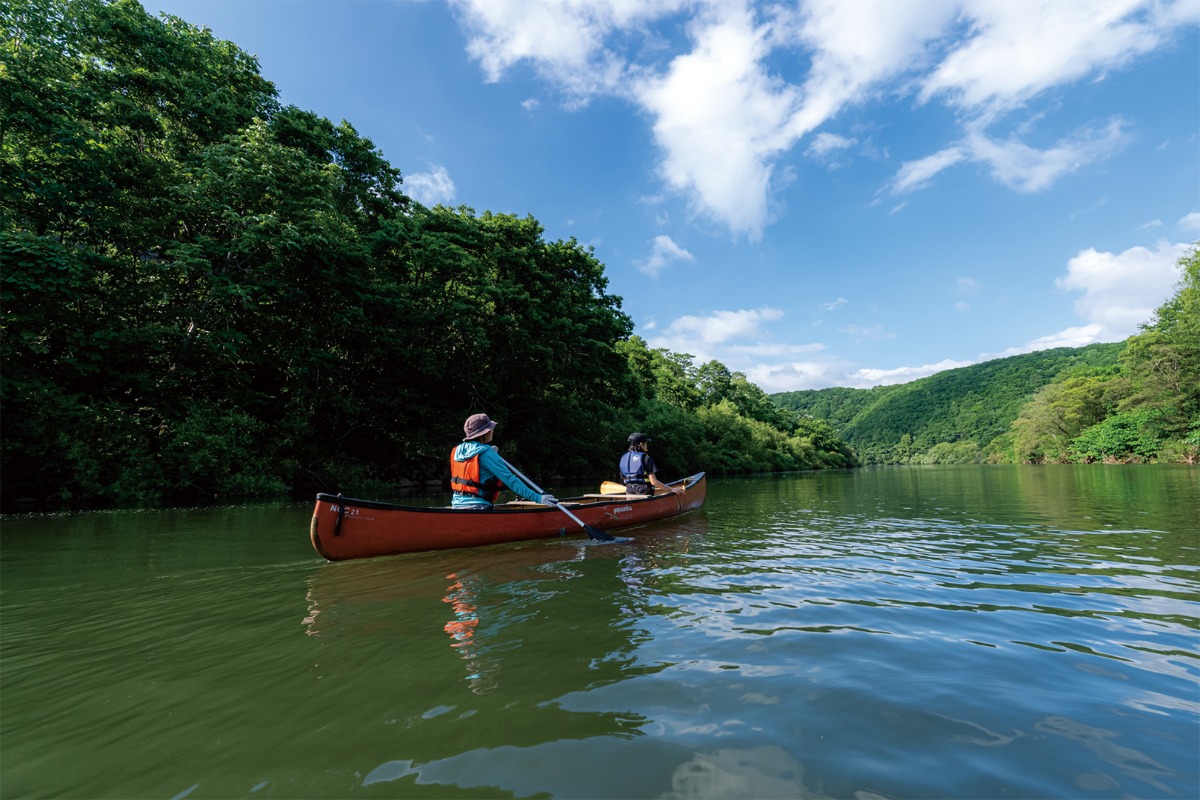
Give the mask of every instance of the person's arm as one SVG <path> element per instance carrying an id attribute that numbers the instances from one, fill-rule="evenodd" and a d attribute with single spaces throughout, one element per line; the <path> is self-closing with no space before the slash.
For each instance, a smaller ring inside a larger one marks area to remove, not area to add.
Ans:
<path id="1" fill-rule="evenodd" d="M 673 488 L 665 484 L 658 479 L 656 474 L 657 470 L 657 466 L 653 459 L 647 454 L 645 457 L 648 474 L 648 480 L 651 486 L 657 490 L 668 491 L 677 494 L 682 494 L 684 490 L 683 486 Z"/>
<path id="2" fill-rule="evenodd" d="M 649 483 L 657 489 L 659 489 L 677 494 L 682 494 L 685 490 L 683 486 L 672 487 L 667 485 L 660 481 L 654 473 L 649 474 Z"/>
<path id="3" fill-rule="evenodd" d="M 542 496 L 512 472 L 499 455 L 496 448 L 493 446 L 479 454 L 482 465 L 488 469 L 491 473 L 501 480 L 505 487 L 525 499 L 535 502 L 542 502 Z"/>

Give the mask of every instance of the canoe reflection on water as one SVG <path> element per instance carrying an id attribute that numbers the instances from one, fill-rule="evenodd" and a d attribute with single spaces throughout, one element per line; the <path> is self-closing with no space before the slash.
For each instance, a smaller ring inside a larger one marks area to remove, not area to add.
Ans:
<path id="1" fill-rule="evenodd" d="M 323 565 L 309 576 L 303 624 L 306 634 L 313 637 L 371 639 L 369 646 L 387 646 L 384 641 L 404 637 L 407 661 L 432 650 L 437 639 L 461 659 L 470 689 L 478 694 L 494 687 L 503 661 L 513 658 L 570 658 L 577 655 L 585 664 L 630 650 L 630 618 L 646 603 L 644 577 L 658 563 L 687 551 L 693 537 L 708 531 L 704 514 L 694 514 L 685 519 L 658 522 L 641 528 L 634 543 L 602 544 L 583 539 L 526 542 L 466 550 L 438 551 L 392 558 L 350 561 Z M 561 653 L 561 638 L 576 630 L 586 614 L 589 647 L 574 646 Z"/>
<path id="2" fill-rule="evenodd" d="M 308 613 L 303 621 L 309 635 L 349 634 L 373 617 L 369 612 L 372 608 L 427 600 L 435 595 L 439 601 L 449 602 L 453 588 L 447 590 L 447 578 L 452 585 L 462 575 L 486 575 L 492 583 L 503 583 L 529 579 L 534 570 L 541 577 L 556 577 L 555 573 L 541 570 L 559 563 L 567 563 L 585 557 L 587 549 L 575 543 L 538 543 L 506 545 L 456 552 L 455 558 L 436 552 L 399 558 L 346 562 L 324 565 L 309 578 L 307 595 Z M 406 620 L 397 617 L 398 624 Z"/>

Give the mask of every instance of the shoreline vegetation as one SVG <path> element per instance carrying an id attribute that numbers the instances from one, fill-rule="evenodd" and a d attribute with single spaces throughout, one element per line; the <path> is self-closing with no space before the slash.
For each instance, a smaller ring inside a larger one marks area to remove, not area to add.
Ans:
<path id="1" fill-rule="evenodd" d="M 1184 259 L 1181 289 L 1136 336 L 1123 343 L 1013 357 L 896 386 L 768 394 L 726 365 L 650 346 L 636 334 L 592 249 L 572 239 L 549 242 L 536 218 L 419 204 L 403 192 L 402 173 L 350 125 L 284 104 L 252 55 L 175 16 L 151 17 L 135 0 L 15 0 L 0 18 L 0 150 L 5 178 L 0 185 L 0 510 L 187 504 L 344 491 L 357 497 L 394 496 L 398 488 L 442 486 L 463 419 L 482 410 L 501 422 L 503 455 L 546 482 L 610 479 L 631 430 L 652 434 L 659 471 L 671 477 L 702 469 L 715 476 L 883 464 L 1006 461 L 1196 461 L 1200 448 L 1200 269 L 1195 249 Z"/>

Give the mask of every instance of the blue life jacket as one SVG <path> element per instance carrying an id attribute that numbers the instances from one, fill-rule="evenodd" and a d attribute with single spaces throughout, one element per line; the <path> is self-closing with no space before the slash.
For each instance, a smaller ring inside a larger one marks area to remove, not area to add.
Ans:
<path id="1" fill-rule="evenodd" d="M 620 468 L 623 480 L 626 485 L 633 483 L 648 483 L 649 473 L 645 467 L 646 454 L 640 451 L 629 451 L 623 455 L 620 461 Z"/>

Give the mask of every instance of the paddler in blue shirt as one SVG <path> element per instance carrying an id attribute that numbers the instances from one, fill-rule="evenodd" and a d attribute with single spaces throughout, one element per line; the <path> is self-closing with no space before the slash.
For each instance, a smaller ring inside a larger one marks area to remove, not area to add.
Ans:
<path id="1" fill-rule="evenodd" d="M 452 507 L 458 509 L 486 510 L 492 508 L 502 488 L 507 489 L 528 500 L 548 505 L 554 505 L 558 500 L 550 494 L 539 494 L 513 473 L 498 454 L 498 448 L 490 444 L 496 424 L 485 414 L 474 414 L 464 422 L 464 440 L 452 450 L 450 459 L 452 498 Z"/>

